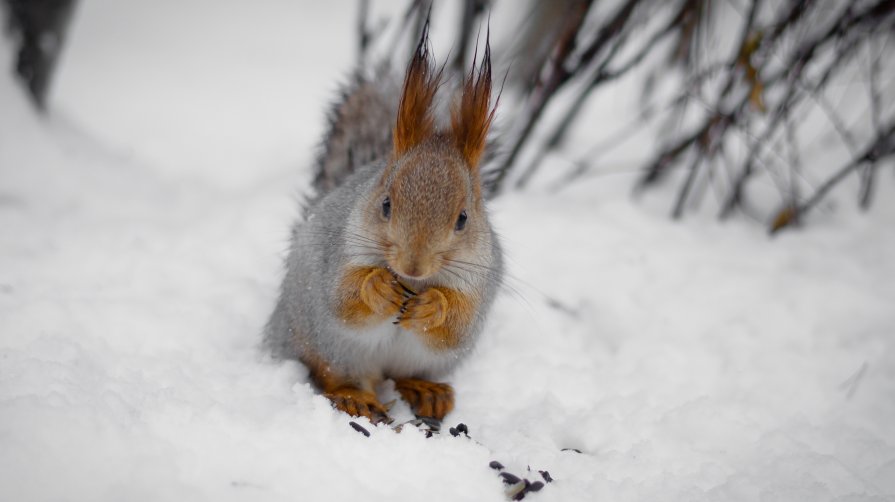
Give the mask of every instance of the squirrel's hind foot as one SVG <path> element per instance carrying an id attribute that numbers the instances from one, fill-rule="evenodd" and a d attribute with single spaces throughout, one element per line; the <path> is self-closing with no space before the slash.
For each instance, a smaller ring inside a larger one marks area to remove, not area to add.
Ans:
<path id="1" fill-rule="evenodd" d="M 385 406 L 379 402 L 375 394 L 372 392 L 350 387 L 344 387 L 324 394 L 332 403 L 335 408 L 340 410 L 353 416 L 362 416 L 367 418 L 373 423 L 384 423 L 390 421 Z"/>
<path id="2" fill-rule="evenodd" d="M 440 421 L 454 408 L 454 390 L 449 384 L 433 382 L 419 379 L 395 379 L 395 388 L 410 406 L 415 415 L 422 417 L 430 417 Z"/>

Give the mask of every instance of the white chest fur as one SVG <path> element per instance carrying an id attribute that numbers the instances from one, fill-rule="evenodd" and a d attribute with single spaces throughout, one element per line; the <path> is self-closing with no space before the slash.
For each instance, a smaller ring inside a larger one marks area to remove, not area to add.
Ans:
<path id="1" fill-rule="evenodd" d="M 432 349 L 415 333 L 396 326 L 390 320 L 377 325 L 357 330 L 351 330 L 347 335 L 351 338 L 350 343 L 356 347 L 355 356 L 357 368 L 366 368 L 369 374 L 376 374 L 389 378 L 416 377 L 425 378 L 435 378 L 453 367 L 459 359 L 460 355 L 457 351 Z"/>

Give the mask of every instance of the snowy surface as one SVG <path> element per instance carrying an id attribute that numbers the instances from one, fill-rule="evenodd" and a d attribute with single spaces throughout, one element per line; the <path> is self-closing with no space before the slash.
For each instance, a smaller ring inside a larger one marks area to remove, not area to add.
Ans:
<path id="1" fill-rule="evenodd" d="M 288 231 L 322 129 L 324 104 L 352 62 L 353 5 L 288 2 L 97 0 L 81 4 L 60 72 L 51 117 L 37 119 L 6 72 L 0 82 L 0 500 L 504 500 L 503 486 L 488 463 L 498 459 L 511 472 L 536 480 L 547 469 L 555 480 L 530 500 L 892 500 L 895 488 L 895 205 L 884 196 L 866 216 L 855 213 L 850 200 L 813 218 L 810 227 L 768 240 L 762 228 L 745 220 L 718 225 L 711 214 L 695 214 L 680 224 L 668 221 L 666 200 L 631 201 L 627 176 L 601 177 L 559 193 L 537 188 L 504 196 L 491 206 L 509 256 L 511 278 L 476 353 L 452 377 L 459 401 L 445 424 L 467 423 L 473 440 L 368 426 L 373 436 L 363 437 L 310 388 L 301 365 L 270 363 L 256 347 L 275 298 Z M 10 68 L 9 43 L 0 41 L 0 68 Z M 893 178 L 882 171 L 880 190 L 892 198 Z M 202 22 L 203 38 L 196 39 L 189 27 Z"/>

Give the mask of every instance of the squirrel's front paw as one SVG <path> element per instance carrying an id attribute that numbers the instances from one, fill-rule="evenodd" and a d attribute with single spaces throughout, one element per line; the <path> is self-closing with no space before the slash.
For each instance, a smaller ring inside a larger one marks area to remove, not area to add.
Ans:
<path id="1" fill-rule="evenodd" d="M 395 323 L 406 329 L 424 332 L 443 325 L 447 319 L 448 303 L 446 296 L 436 288 L 430 288 L 415 296 L 408 298 L 400 309 L 400 315 Z"/>
<path id="2" fill-rule="evenodd" d="M 375 268 L 367 275 L 363 281 L 360 292 L 361 299 L 374 313 L 389 317 L 398 313 L 405 302 L 412 296 L 412 292 L 399 282 L 397 278 L 384 268 Z"/>

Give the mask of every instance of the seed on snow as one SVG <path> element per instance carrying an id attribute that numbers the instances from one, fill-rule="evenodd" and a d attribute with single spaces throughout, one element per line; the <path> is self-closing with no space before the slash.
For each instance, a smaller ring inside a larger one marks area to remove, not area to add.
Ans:
<path id="1" fill-rule="evenodd" d="M 366 437 L 370 437 L 370 432 L 366 429 L 357 423 L 353 421 L 350 421 L 349 424 L 353 429 L 361 433 Z"/>
<path id="2" fill-rule="evenodd" d="M 520 478 L 508 472 L 502 472 L 499 474 L 503 479 L 504 483 L 512 485 L 520 482 L 521 480 Z"/>

